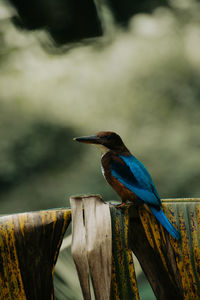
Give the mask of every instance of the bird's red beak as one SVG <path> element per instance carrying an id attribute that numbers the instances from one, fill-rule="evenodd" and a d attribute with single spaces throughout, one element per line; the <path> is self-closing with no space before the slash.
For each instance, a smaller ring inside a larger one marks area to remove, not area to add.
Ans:
<path id="1" fill-rule="evenodd" d="M 101 140 L 98 136 L 94 135 L 92 136 L 85 136 L 81 137 L 73 138 L 74 141 L 77 141 L 82 143 L 93 144 L 98 144 L 102 143 L 99 141 Z"/>

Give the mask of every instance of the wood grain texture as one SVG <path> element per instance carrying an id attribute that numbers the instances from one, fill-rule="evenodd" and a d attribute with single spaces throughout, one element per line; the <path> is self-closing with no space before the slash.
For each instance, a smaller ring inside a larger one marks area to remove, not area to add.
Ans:
<path id="1" fill-rule="evenodd" d="M 178 271 L 180 275 L 180 283 L 182 286 L 184 298 L 186 300 L 200 299 L 200 199 L 188 199 L 183 202 L 179 200 L 169 201 L 163 203 L 165 210 L 166 214 L 174 224 L 178 224 L 180 230 L 181 236 L 181 243 L 178 243 L 170 237 L 170 243 L 172 246 L 175 256 L 175 261 Z"/>
<path id="2" fill-rule="evenodd" d="M 65 231 L 71 219 L 71 210 L 62 208 L 64 209 L 59 209 L 18 214 L 2 217 L 0 219 L 0 299 L 5 300 L 19 300 L 27 299 L 32 300 L 44 300 L 53 299 L 53 273 L 59 250 Z"/>
<path id="3" fill-rule="evenodd" d="M 129 218 L 128 211 L 122 212 L 114 207 L 104 203 L 99 196 L 91 195 L 92 196 L 73 197 L 70 199 L 72 211 L 72 227 L 73 231 L 72 246 L 72 255 L 74 259 L 82 289 L 83 295 L 85 300 L 90 300 L 89 273 L 91 277 L 96 300 L 130 300 L 139 299 L 131 250 L 128 246 L 128 238 Z"/>
<path id="4" fill-rule="evenodd" d="M 162 300 L 166 299 L 182 299 L 187 300 L 200 299 L 200 212 L 200 199 L 168 199 L 162 201 L 162 206 L 167 216 L 172 223 L 181 233 L 181 240 L 177 241 L 157 222 L 156 218 L 141 206 L 137 212 L 135 211 L 131 213 L 131 224 L 129 232 L 130 244 L 133 251 L 137 257 L 152 287 L 157 298 Z"/>
<path id="5" fill-rule="evenodd" d="M 181 241 L 174 240 L 163 227 L 159 224 L 154 216 L 142 206 L 136 207 L 131 204 L 119 209 L 104 203 L 100 197 L 92 195 L 84 197 L 71 198 L 73 235 L 72 250 L 81 283 L 84 299 L 91 300 L 89 282 L 89 272 L 92 279 L 96 300 L 103 300 L 138 300 L 139 298 L 132 257 L 131 248 L 137 257 L 153 289 L 157 299 L 162 300 L 200 300 L 200 199 L 170 199 L 162 201 L 162 207 L 170 221 L 181 233 Z M 0 300 L 23 300 L 27 299 L 34 300 L 46 300 L 53 299 L 53 276 L 54 268 L 64 233 L 71 220 L 71 210 L 63 208 L 43 211 L 12 215 L 0 218 Z"/>
<path id="6" fill-rule="evenodd" d="M 84 299 L 91 299 L 89 283 L 89 271 L 92 280 L 93 288 L 96 300 L 105 300 L 109 299 L 110 293 L 111 272 L 112 256 L 112 240 L 111 225 L 109 205 L 103 202 L 100 197 L 91 195 L 92 196 L 74 197 L 70 199 L 72 211 L 72 227 L 73 231 L 72 248 L 72 255 L 77 269 L 81 287 L 83 293 Z"/>
<path id="7" fill-rule="evenodd" d="M 111 223 L 110 210 L 109 205 L 104 203 L 100 197 L 86 197 L 83 199 L 84 207 L 85 224 L 86 232 L 86 238 L 88 258 L 90 273 L 92 281 L 95 297 L 96 300 L 105 300 L 109 299 L 110 295 L 111 274 L 112 256 L 112 236 Z"/>
<path id="8" fill-rule="evenodd" d="M 120 300 L 129 299 L 134 300 L 134 299 L 138 300 L 139 298 L 138 290 L 135 273 L 131 248 L 130 250 L 128 242 L 129 222 L 129 210 L 127 209 L 120 210 L 110 205 L 110 207 L 112 222 L 112 272 L 111 291 L 111 295 L 110 299 L 115 300 Z"/>
<path id="9" fill-rule="evenodd" d="M 174 260 L 175 262 L 174 253 L 168 250 L 172 248 L 169 242 L 168 232 L 164 232 L 163 228 L 157 221 L 154 216 L 150 213 L 144 208 L 140 207 L 138 213 L 134 210 L 132 213 L 132 207 L 130 207 L 130 221 L 129 236 L 130 246 L 133 252 L 136 256 L 147 278 L 151 285 L 155 295 L 157 299 L 161 300 L 176 299 L 183 300 L 182 289 L 177 283 L 177 278 L 180 277 L 179 273 L 172 271 L 174 266 Z"/>
<path id="10" fill-rule="evenodd" d="M 87 253 L 86 236 L 83 214 L 83 202 L 81 197 L 71 197 L 70 200 L 71 207 L 72 213 L 72 241 L 71 252 L 77 271 L 84 299 L 87 300 L 91 300 L 90 286 L 89 281 L 89 269 Z"/>

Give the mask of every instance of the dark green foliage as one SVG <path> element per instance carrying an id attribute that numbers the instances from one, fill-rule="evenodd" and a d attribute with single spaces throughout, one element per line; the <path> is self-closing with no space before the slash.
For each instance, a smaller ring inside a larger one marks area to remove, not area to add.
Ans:
<path id="1" fill-rule="evenodd" d="M 9 0 L 17 10 L 18 16 L 13 17 L 13 20 L 16 25 L 30 30 L 41 29 L 45 29 L 49 33 L 56 43 L 63 44 L 73 41 L 78 41 L 81 39 L 102 35 L 102 26 L 103 20 L 98 16 L 101 15 L 100 11 L 105 4 L 108 7 L 116 22 L 122 25 L 127 25 L 132 16 L 139 13 L 151 13 L 156 8 L 160 6 L 168 6 L 168 0 L 138 1 L 124 0 L 109 0 L 104 2 L 96 2 L 93 0 L 87 0 L 83 1 L 79 0 L 63 0 L 59 1 L 53 0 L 49 1 L 45 0 L 40 1 L 38 0 L 23 1 L 19 0 Z M 98 3 L 98 7 L 95 6 Z"/>
<path id="2" fill-rule="evenodd" d="M 70 167 L 73 162 L 75 152 L 78 159 L 80 150 L 81 149 L 75 149 L 75 145 L 72 142 L 72 138 L 77 135 L 73 129 L 69 127 L 60 125 L 46 120 L 29 120 L 18 114 L 18 118 L 13 121 L 13 115 L 10 113 L 7 117 L 11 121 L 5 125 L 1 119 L 1 126 L 6 129 L 10 134 L 3 138 L 4 131 L 0 130 L 0 139 L 4 142 L 4 146 L 1 151 L 0 162 L 1 166 L 0 171 L 0 190 L 9 188 L 13 185 L 19 184 L 22 180 L 26 180 L 28 175 L 29 176 L 50 172 L 55 169 L 71 168 Z"/>
<path id="3" fill-rule="evenodd" d="M 150 13 L 156 8 L 160 6 L 167 6 L 169 1 L 165 0 L 159 0 L 149 1 L 147 0 L 139 1 L 125 0 L 127 1 L 119 0 L 108 0 L 109 5 L 112 12 L 117 22 L 121 24 L 127 24 L 131 17 L 136 14 L 141 13 Z"/>
<path id="4" fill-rule="evenodd" d="M 68 42 L 79 40 L 82 38 L 85 38 L 102 35 L 102 31 L 99 19 L 97 13 L 95 5 L 93 0 L 84 0 L 86 1 L 78 0 L 75 1 L 71 0 L 62 0 L 58 1 L 54 0 L 49 1 L 45 0 L 40 1 L 38 0 L 31 0 L 27 2 L 19 0 L 10 0 L 13 5 L 17 9 L 18 15 L 13 18 L 14 23 L 19 26 L 31 30 L 40 29 L 44 29 L 48 31 L 57 44 L 62 44 Z"/>

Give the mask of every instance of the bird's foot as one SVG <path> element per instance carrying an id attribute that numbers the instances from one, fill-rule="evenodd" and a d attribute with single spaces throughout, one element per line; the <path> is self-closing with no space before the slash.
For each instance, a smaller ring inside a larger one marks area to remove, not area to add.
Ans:
<path id="1" fill-rule="evenodd" d="M 109 202 L 109 204 L 110 204 L 116 208 L 119 209 L 117 208 L 121 209 L 126 207 L 124 206 L 129 206 L 130 205 L 137 208 L 138 206 L 138 205 L 132 202 L 126 201 L 121 202 L 123 203 L 116 204 L 116 201 L 114 204 L 113 202 Z"/>
<path id="2" fill-rule="evenodd" d="M 127 203 L 123 202 L 114 206 L 118 209 L 124 208 L 126 204 Z"/>

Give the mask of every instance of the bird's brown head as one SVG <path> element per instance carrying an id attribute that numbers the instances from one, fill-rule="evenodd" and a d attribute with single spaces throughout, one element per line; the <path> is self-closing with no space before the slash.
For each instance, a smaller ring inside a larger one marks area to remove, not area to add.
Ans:
<path id="1" fill-rule="evenodd" d="M 74 140 L 79 142 L 96 145 L 96 146 L 100 148 L 103 153 L 108 152 L 109 150 L 122 153 L 128 151 L 121 138 L 119 135 L 113 132 L 109 131 L 103 131 L 99 132 L 95 135 L 90 136 L 86 136 L 74 138 Z"/>

